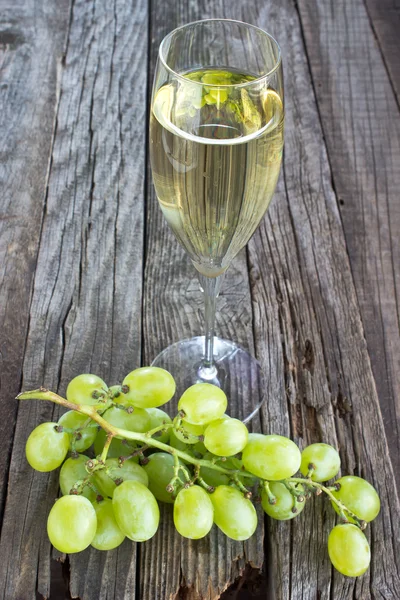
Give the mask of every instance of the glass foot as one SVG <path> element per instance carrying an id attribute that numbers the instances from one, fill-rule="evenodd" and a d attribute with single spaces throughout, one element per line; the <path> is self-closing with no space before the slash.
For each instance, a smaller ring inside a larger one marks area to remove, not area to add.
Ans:
<path id="1" fill-rule="evenodd" d="M 187 388 L 196 383 L 211 383 L 223 389 L 228 398 L 227 414 L 248 423 L 258 412 L 264 400 L 264 389 L 262 373 L 259 362 L 241 347 L 232 342 L 214 337 L 214 367 L 206 370 L 203 366 L 205 336 L 200 336 L 176 342 L 165 349 L 153 360 L 152 365 L 166 369 L 173 375 L 177 387 L 175 397 L 162 409 L 174 415 L 177 411 L 177 403 L 181 395 Z"/>

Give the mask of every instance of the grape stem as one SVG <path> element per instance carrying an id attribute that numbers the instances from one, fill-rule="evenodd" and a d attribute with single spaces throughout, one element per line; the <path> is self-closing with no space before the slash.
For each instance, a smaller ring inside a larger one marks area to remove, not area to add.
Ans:
<path id="1" fill-rule="evenodd" d="M 172 424 L 175 429 L 179 429 L 181 426 L 182 421 L 181 410 L 176 417 L 174 419 Z"/>
<path id="2" fill-rule="evenodd" d="M 51 401 L 64 407 L 86 415 L 98 424 L 107 433 L 122 438 L 135 441 L 161 450 L 182 459 L 191 464 L 211 468 L 216 471 L 223 473 L 231 477 L 235 474 L 254 479 L 254 475 L 246 471 L 227 469 L 219 466 L 208 460 L 199 459 L 159 441 L 155 439 L 147 437 L 147 435 L 131 431 L 116 427 L 108 422 L 98 414 L 98 410 L 104 410 L 104 405 L 80 405 L 72 403 L 55 393 L 43 388 L 36 390 L 20 393 L 17 397 L 18 400 L 27 400 L 34 399 Z"/>
<path id="3" fill-rule="evenodd" d="M 108 433 L 107 436 L 102 452 L 100 456 L 100 462 L 105 463 L 110 446 L 114 436 L 112 433 Z"/>
<path id="4" fill-rule="evenodd" d="M 168 423 L 159 426 L 145 433 L 146 437 L 152 437 L 159 432 L 165 432 L 169 429 L 173 427 L 173 423 L 169 424 Z"/>
<path id="5" fill-rule="evenodd" d="M 209 485 L 204 481 L 200 475 L 200 465 L 196 465 L 195 467 L 194 474 L 191 480 L 191 483 L 194 484 L 196 483 L 205 489 L 210 493 L 212 493 L 213 492 L 215 488 L 214 487 Z"/>
<path id="6" fill-rule="evenodd" d="M 251 491 L 246 488 L 239 479 L 237 475 L 238 474 L 234 474 L 231 479 L 239 490 L 248 498 L 251 498 L 252 494 Z"/>
<path id="7" fill-rule="evenodd" d="M 228 475 L 240 489 L 248 491 L 238 479 L 238 475 L 254 479 L 254 474 L 245 471 L 234 469 L 227 469 L 217 465 L 214 461 L 199 459 L 150 437 L 159 430 L 175 426 L 169 424 L 158 427 L 144 434 L 119 428 L 107 422 L 99 413 L 103 413 L 106 409 L 105 403 L 93 405 L 80 405 L 72 403 L 55 393 L 43 388 L 21 393 L 17 396 L 17 400 L 27 400 L 34 399 L 51 401 L 71 410 L 85 414 L 98 424 L 108 435 L 102 452 L 99 459 L 91 459 L 92 465 L 91 472 L 103 468 L 110 444 L 115 436 L 140 443 L 147 447 L 155 447 L 174 456 L 174 476 L 168 487 L 172 487 L 176 481 L 181 481 L 179 477 L 179 471 L 182 470 L 186 481 L 190 483 L 190 478 L 185 467 L 179 463 L 179 458 L 193 465 L 198 469 L 203 466 Z M 291 488 L 290 484 L 301 484 L 307 488 L 325 493 L 338 508 L 341 517 L 347 522 L 349 516 L 361 529 L 365 529 L 366 523 L 362 521 L 339 500 L 335 497 L 330 489 L 320 483 L 313 481 L 311 477 L 305 478 L 290 477 L 284 480 L 284 486 Z M 263 480 L 262 484 L 272 505 L 274 497 L 269 488 L 269 483 Z M 297 495 L 293 488 L 291 492 Z M 310 468 L 310 474 L 314 470 Z"/>
<path id="8" fill-rule="evenodd" d="M 348 521 L 346 514 L 352 518 L 355 521 L 356 525 L 362 529 L 367 525 L 363 522 L 339 500 L 333 495 L 331 490 L 327 487 L 320 483 L 312 481 L 311 479 L 296 478 L 292 477 L 285 480 L 286 482 L 299 483 L 324 492 L 330 498 L 332 502 L 336 504 L 339 510 L 341 516 L 343 520 Z"/>
<path id="9" fill-rule="evenodd" d="M 124 456 L 120 456 L 118 459 L 119 465 L 122 466 L 125 461 L 135 457 L 139 455 L 139 458 L 145 458 L 143 452 L 149 448 L 147 444 L 136 449 L 131 453 L 128 455 Z"/>
<path id="10" fill-rule="evenodd" d="M 83 424 L 83 425 L 75 430 L 76 432 L 80 432 L 85 429 L 91 427 L 96 427 L 98 426 L 94 423 L 91 423 L 92 419 L 89 417 Z"/>
<path id="11" fill-rule="evenodd" d="M 169 427 L 173 427 L 173 431 L 176 432 L 180 432 L 188 440 L 189 436 L 185 429 L 182 425 L 183 420 L 181 414 L 181 410 L 175 418 L 174 417 L 173 423 L 169 425 Z M 199 439 L 203 436 L 197 436 L 199 441 L 203 441 Z"/>
<path id="12" fill-rule="evenodd" d="M 167 489 L 172 489 L 175 493 L 175 486 L 180 487 L 184 484 L 179 476 L 179 472 L 182 471 L 184 477 L 187 483 L 190 481 L 190 476 L 187 470 L 184 466 L 180 464 L 178 456 L 175 454 L 173 455 L 174 461 L 174 466 L 173 468 L 174 472 L 174 476 L 168 484 Z"/>
<path id="13" fill-rule="evenodd" d="M 268 481 L 264 481 L 263 480 L 262 485 L 267 495 L 269 504 L 271 505 L 275 505 L 277 501 L 277 500 L 275 496 L 271 491 L 269 486 L 269 482 Z"/>
<path id="14" fill-rule="evenodd" d="M 97 498 L 102 498 L 102 496 L 96 486 L 91 482 L 92 472 L 85 477 L 85 479 L 77 481 L 74 485 L 70 491 L 70 494 L 77 495 L 78 495 L 82 494 L 83 490 L 85 487 L 89 487 L 91 489 L 95 492 Z"/>
<path id="15" fill-rule="evenodd" d="M 293 481 L 289 482 L 287 481 L 289 480 L 283 480 L 282 482 L 288 490 L 296 499 L 300 497 L 304 497 L 304 491 L 302 491 L 295 488 L 297 484 L 293 484 Z M 304 479 L 303 482 L 304 484 Z"/>

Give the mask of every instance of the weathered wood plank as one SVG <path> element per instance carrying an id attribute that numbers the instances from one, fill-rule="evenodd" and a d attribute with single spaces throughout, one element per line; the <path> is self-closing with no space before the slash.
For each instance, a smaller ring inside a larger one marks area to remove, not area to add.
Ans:
<path id="1" fill-rule="evenodd" d="M 370 19 L 371 25 L 376 36 L 383 58 L 385 64 L 388 71 L 393 88 L 397 97 L 397 101 L 400 102 L 400 72 L 399 49 L 400 43 L 399 39 L 400 23 L 400 4 L 399 0 L 365 0 L 368 15 Z"/>
<path id="2" fill-rule="evenodd" d="M 7 486 L 8 470 L 17 411 L 17 405 L 13 400 L 20 386 L 23 356 L 27 329 L 32 280 L 35 267 L 43 210 L 45 203 L 47 179 L 57 106 L 57 96 L 59 89 L 58 69 L 61 61 L 68 21 L 69 0 L 61 0 L 56 9 L 51 2 L 44 0 L 39 2 L 22 2 L 2 3 L 0 22 L 0 180 L 1 191 L 0 226 L 0 403 L 2 409 L 0 423 L 0 437 L 2 441 L 2 451 L 0 455 L 0 521 L 2 516 Z"/>
<path id="3" fill-rule="evenodd" d="M 113 7 L 103 0 L 78 0 L 74 2 L 61 85 L 61 94 L 49 181 L 49 188 L 31 306 L 29 337 L 24 360 L 23 387 L 27 389 L 42 384 L 63 393 L 69 379 L 80 372 L 96 372 L 112 384 L 116 382 L 141 362 L 141 309 L 142 283 L 145 121 L 146 101 L 147 2 L 116 1 Z M 33 472 L 26 463 L 24 447 L 28 433 L 36 424 L 57 414 L 57 408 L 35 402 L 19 406 L 14 446 L 11 461 L 8 494 L 1 539 L 0 596 L 6 598 L 31 599 L 38 592 L 48 598 L 51 551 L 45 527 L 47 513 L 57 495 L 57 474 L 46 475 Z M 136 545 L 126 543 L 118 550 L 107 554 L 92 550 L 70 558 L 71 596 L 89 600 L 134 597 L 136 581 Z"/>
<path id="4" fill-rule="evenodd" d="M 160 529 L 154 538 L 140 548 L 140 571 L 141 599 L 146 600 L 163 600 L 181 597 L 190 600 L 218 598 L 225 589 L 242 574 L 248 564 L 259 570 L 263 562 L 263 537 L 262 516 L 257 534 L 245 544 L 229 540 L 214 527 L 206 539 L 195 541 L 184 540 L 174 529 L 170 507 L 163 505 Z M 149 185 L 147 224 L 147 244 L 144 297 L 145 362 L 149 363 L 163 348 L 176 341 L 203 333 L 203 298 L 194 268 L 170 231 L 158 206 L 152 185 Z M 241 252 L 226 274 L 218 302 L 216 332 L 220 337 L 235 340 L 254 353 L 251 304 L 245 252 Z M 199 2 L 181 5 L 169 0 L 152 4 L 151 23 L 151 74 L 153 74 L 159 44 L 166 33 L 183 23 L 222 14 L 222 3 Z M 256 430 L 259 425 L 256 419 L 253 426 Z M 237 392 L 240 398 L 240 383 Z"/>
<path id="5" fill-rule="evenodd" d="M 273 233 L 262 228 L 250 247 L 254 307 L 256 316 L 257 348 L 266 368 L 270 402 L 264 412 L 266 430 L 290 434 L 303 443 L 321 438 L 343 447 L 342 452 L 345 468 L 367 476 L 382 492 L 384 517 L 372 528 L 375 554 L 373 571 L 357 584 L 344 582 L 336 573 L 332 581 L 332 570 L 326 552 L 320 553 L 334 520 L 332 512 L 318 505 L 296 523 L 271 526 L 268 547 L 273 557 L 269 561 L 270 585 L 276 598 L 305 598 L 328 597 L 332 592 L 344 598 L 350 589 L 361 589 L 366 598 L 377 591 L 386 597 L 394 597 L 398 579 L 395 562 L 398 529 L 392 535 L 388 507 L 394 512 L 399 508 L 395 491 L 390 501 L 385 487 L 394 485 L 393 473 L 388 462 L 374 385 L 370 369 L 335 198 L 330 183 L 330 176 L 315 104 L 311 103 L 312 91 L 297 14 L 292 3 L 258 6 L 248 3 L 244 7 L 230 5 L 229 15 L 256 23 L 272 31 L 284 44 L 289 70 L 289 110 L 295 114 L 288 121 L 288 135 L 291 139 L 286 163 L 289 167 L 267 223 L 276 224 Z M 172 332 L 179 334 L 189 304 L 177 298 L 174 304 L 168 302 L 169 286 L 165 285 L 159 288 L 168 295 L 159 300 L 168 305 L 168 323 L 173 315 L 171 333 L 153 350 L 153 355 L 170 341 Z M 178 592 L 178 566 L 175 560 L 171 566 L 162 564 L 157 569 L 159 586 L 162 581 L 162 595 L 175 597 Z M 167 269 L 162 261 L 162 281 L 169 283 L 172 274 L 176 277 L 177 259 L 184 260 L 182 252 L 170 247 L 163 234 L 158 243 L 165 248 Z M 376 424 L 372 422 L 366 444 L 373 448 L 376 464 L 369 461 L 365 446 L 360 448 L 360 425 L 367 416 L 366 403 L 371 398 Z M 157 333 L 165 329 L 166 320 L 158 301 L 160 291 L 154 291 L 151 297 L 152 307 L 151 318 L 161 321 Z M 210 597 L 210 589 L 192 583 L 188 597 Z M 264 267 L 270 260 L 262 242 L 275 246 L 274 261 L 267 272 Z M 347 396 L 366 415 L 348 415 Z M 174 17 L 172 24 L 168 7 L 162 17 L 174 27 L 182 21 Z M 203 9 L 201 16 L 221 16 L 222 10 L 215 6 L 215 13 Z M 332 288 L 343 295 L 334 303 L 331 297 Z M 185 12 L 185 21 L 199 18 L 189 10 Z M 322 195 L 325 199 L 320 210 L 316 201 Z M 383 539 L 389 540 L 385 555 L 382 549 Z M 390 578 L 383 578 L 384 568 L 390 568 Z M 340 352 L 342 345 L 348 348 L 345 359 Z M 303 193 L 299 201 L 294 195 L 298 188 Z M 178 288 L 182 289 L 185 280 L 179 279 Z M 182 572 L 180 584 L 184 588 L 185 578 Z M 355 343 L 354 364 L 350 361 Z M 304 544 L 307 548 L 309 560 L 305 559 Z M 175 545 L 174 559 L 180 547 Z M 294 537 L 288 549 L 291 532 Z"/>
<path id="6" fill-rule="evenodd" d="M 398 196 L 400 185 L 400 115 L 393 92 L 370 26 L 364 4 L 361 0 L 352 0 L 343 2 L 299 2 L 310 64 L 330 160 L 334 185 L 338 199 L 355 283 L 393 465 L 395 472 L 400 470 L 400 239 L 400 214 Z"/>
<path id="7" fill-rule="evenodd" d="M 364 576 L 356 580 L 344 578 L 332 570 L 327 553 L 327 536 L 335 521 L 331 508 L 318 499 L 291 523 L 271 523 L 269 530 L 269 583 L 273 590 L 270 595 L 279 599 L 399 598 L 400 578 L 398 563 L 400 536 L 399 522 L 395 515 L 399 514 L 399 502 L 370 364 L 335 194 L 331 184 L 331 174 L 304 50 L 300 23 L 294 3 L 289 0 L 264 5 L 258 13 L 249 12 L 247 17 L 265 28 L 269 27 L 282 44 L 285 66 L 287 120 L 286 124 L 284 176 L 267 217 L 249 245 L 249 257 L 255 319 L 256 348 L 265 370 L 269 388 L 269 401 L 263 410 L 265 430 L 289 434 L 302 445 L 323 440 L 339 447 L 344 471 L 366 477 L 379 491 L 382 502 L 381 516 L 366 530 L 372 549 L 372 566 Z"/>
<path id="8" fill-rule="evenodd" d="M 298 19 L 292 3 L 270 5 L 230 5 L 229 14 L 262 25 L 285 42 L 288 100 L 288 129 L 285 176 L 269 215 L 249 249 L 257 350 L 267 372 L 269 403 L 264 414 L 265 429 L 289 433 L 304 443 L 322 438 L 341 445 L 345 468 L 365 475 L 378 487 L 384 499 L 383 515 L 371 529 L 375 561 L 372 570 L 356 584 L 335 575 L 332 583 L 325 547 L 333 513 L 310 506 L 296 523 L 271 526 L 268 544 L 271 598 L 325 598 L 372 597 L 395 598 L 399 585 L 394 559 L 399 527 L 388 511 L 390 493 L 392 515 L 398 508 L 382 429 L 340 223 L 304 55 Z M 50 178 L 48 202 L 31 311 L 31 327 L 24 368 L 24 388 L 42 383 L 63 389 L 70 376 L 89 368 L 114 381 L 139 362 L 142 209 L 145 85 L 138 89 L 133 83 L 146 81 L 146 62 L 142 55 L 147 21 L 140 21 L 140 39 L 130 30 L 133 4 L 127 12 L 117 3 L 114 15 L 101 2 L 75 3 Z M 10 475 L 9 495 L 0 546 L 3 558 L 0 570 L 0 589 L 4 597 L 32 598 L 36 589 L 48 595 L 50 551 L 44 528 L 46 514 L 57 491 L 55 477 L 32 475 L 22 454 L 27 433 L 39 420 L 51 417 L 52 408 L 34 405 L 20 407 Z M 146 266 L 145 363 L 170 342 L 201 330 L 201 298 L 193 272 L 168 230 L 151 195 L 148 213 L 148 258 Z M 228 557 L 237 558 L 225 538 L 210 537 L 206 547 L 176 541 L 167 517 L 156 540 L 141 547 L 141 597 L 165 599 L 178 593 L 187 598 L 213 597 L 240 572 L 252 556 L 259 567 L 260 543 L 237 547 L 238 559 L 232 566 Z M 135 596 L 135 554 L 131 546 L 107 555 L 89 551 L 72 560 L 72 592 L 82 598 L 130 598 Z M 253 349 L 252 323 L 245 255 L 235 262 L 221 294 L 218 331 Z M 161 35 L 178 23 L 204 16 L 223 14 L 223 6 L 177 7 L 165 3 L 156 7 L 159 21 L 154 37 L 153 55 Z M 118 32 L 114 55 L 132 50 L 133 58 L 121 55 L 112 78 L 107 39 L 114 24 Z M 126 104 L 121 112 L 113 112 L 116 80 L 122 75 Z M 118 215 L 111 209 L 120 189 Z M 123 327 L 130 314 L 137 315 L 129 326 Z M 120 123 L 125 123 L 122 139 L 118 137 Z M 138 104 L 131 104 L 133 88 Z M 119 23 L 129 31 L 119 33 Z M 130 268 L 132 279 L 123 277 Z M 111 279 L 117 284 L 113 295 Z M 137 199 L 133 212 L 131 198 Z"/>

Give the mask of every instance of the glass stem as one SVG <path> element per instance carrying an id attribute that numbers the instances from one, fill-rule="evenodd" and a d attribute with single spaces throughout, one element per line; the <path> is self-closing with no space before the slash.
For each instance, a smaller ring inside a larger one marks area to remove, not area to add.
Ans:
<path id="1" fill-rule="evenodd" d="M 205 308 L 205 344 L 204 359 L 199 370 L 199 375 L 204 379 L 213 379 L 217 374 L 217 370 L 213 358 L 214 333 L 216 306 L 216 301 L 220 288 L 223 275 L 213 278 L 209 278 L 199 273 L 199 280 L 204 292 Z"/>

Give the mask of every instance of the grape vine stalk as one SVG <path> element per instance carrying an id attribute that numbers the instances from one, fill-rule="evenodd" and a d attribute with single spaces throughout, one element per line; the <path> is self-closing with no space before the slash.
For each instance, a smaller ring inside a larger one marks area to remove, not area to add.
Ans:
<path id="1" fill-rule="evenodd" d="M 173 420 L 161 408 L 175 395 L 175 381 L 167 371 L 154 367 L 143 367 L 130 372 L 120 385 L 109 386 L 94 374 L 77 375 L 68 385 L 65 398 L 44 388 L 19 394 L 18 400 L 49 400 L 69 410 L 55 423 L 41 423 L 31 433 L 25 446 L 28 463 L 37 471 L 48 472 L 60 467 L 60 487 L 62 496 L 56 501 L 49 514 L 47 528 L 50 541 L 62 553 L 80 552 L 90 545 L 99 550 L 110 550 L 119 546 L 126 537 L 136 542 L 148 540 L 156 533 L 160 520 L 159 502 L 172 503 L 175 528 L 182 536 L 196 540 L 207 535 L 214 524 L 226 535 L 235 540 L 245 540 L 253 535 L 257 527 L 257 515 L 252 500 L 260 500 L 265 513 L 276 520 L 289 520 L 301 514 L 310 496 L 326 494 L 342 522 L 333 528 L 328 539 L 328 552 L 335 569 L 347 576 L 354 577 L 364 574 L 370 563 L 370 548 L 362 529 L 379 514 L 380 501 L 375 489 L 364 479 L 354 476 L 344 476 L 329 485 L 324 484 L 338 475 L 341 460 L 335 448 L 323 443 L 311 444 L 301 452 L 293 441 L 283 436 L 250 433 L 242 422 L 226 415 L 227 397 L 221 389 L 211 384 L 195 384 L 184 392 L 178 403 L 178 413 Z"/>

